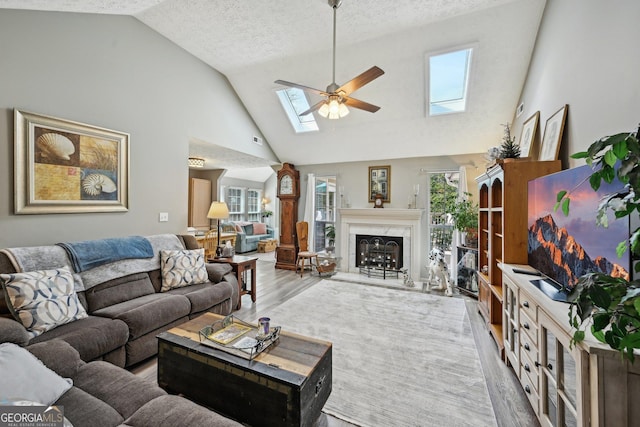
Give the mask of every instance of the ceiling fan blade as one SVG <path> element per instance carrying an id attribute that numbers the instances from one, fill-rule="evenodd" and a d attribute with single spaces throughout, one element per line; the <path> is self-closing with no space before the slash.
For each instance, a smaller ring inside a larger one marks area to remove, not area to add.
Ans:
<path id="1" fill-rule="evenodd" d="M 351 107 L 363 110 L 374 113 L 380 109 L 380 107 L 351 97 L 345 97 L 343 100 L 344 103 L 350 107 Z"/>
<path id="2" fill-rule="evenodd" d="M 322 96 L 327 96 L 328 94 L 324 91 L 323 91 L 313 88 L 295 83 L 290 82 L 282 80 L 276 80 L 275 83 L 278 84 L 291 87 L 296 88 Z"/>
<path id="3" fill-rule="evenodd" d="M 383 70 L 376 66 L 373 66 L 368 70 L 362 73 L 348 82 L 344 84 L 335 91 L 338 92 L 344 92 L 345 95 L 348 95 L 353 92 L 384 74 Z"/>
<path id="4" fill-rule="evenodd" d="M 300 117 L 304 116 L 310 113 L 319 109 L 326 101 L 327 100 L 322 100 L 312 106 L 307 110 L 299 114 Z"/>

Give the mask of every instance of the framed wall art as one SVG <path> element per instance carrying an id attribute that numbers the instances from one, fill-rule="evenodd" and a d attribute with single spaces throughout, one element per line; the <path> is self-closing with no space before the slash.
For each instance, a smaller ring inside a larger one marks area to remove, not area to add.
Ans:
<path id="1" fill-rule="evenodd" d="M 369 166 L 369 202 L 375 202 L 377 194 L 381 194 L 383 202 L 390 203 L 390 166 Z"/>
<path id="2" fill-rule="evenodd" d="M 16 214 L 79 213 L 94 212 L 120 212 L 128 210 L 129 163 L 129 134 L 71 121 L 17 110 L 14 113 L 14 206 Z"/>
<path id="3" fill-rule="evenodd" d="M 538 111 L 524 122 L 520 138 L 519 144 L 521 152 L 521 158 L 532 157 L 535 152 L 534 148 L 535 138 L 537 131 L 540 112 Z M 537 160 L 534 157 L 533 160 Z"/>
<path id="4" fill-rule="evenodd" d="M 537 159 L 541 161 L 552 160 L 557 160 L 558 155 L 567 113 L 568 109 L 568 105 L 565 105 L 552 115 L 546 122 L 544 133 L 539 155 Z"/>

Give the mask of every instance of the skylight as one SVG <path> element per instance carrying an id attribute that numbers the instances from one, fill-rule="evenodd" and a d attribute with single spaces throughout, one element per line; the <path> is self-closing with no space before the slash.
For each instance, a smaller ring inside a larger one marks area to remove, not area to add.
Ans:
<path id="1" fill-rule="evenodd" d="M 304 116 L 299 116 L 299 114 L 309 109 L 309 103 L 303 91 L 297 88 L 287 88 L 285 89 L 277 90 L 276 92 L 281 103 L 296 133 L 308 132 L 320 130 L 319 129 L 312 112 Z"/>
<path id="2" fill-rule="evenodd" d="M 428 56 L 429 84 L 429 115 L 433 116 L 452 113 L 464 112 L 466 108 L 467 92 L 469 74 L 472 52 L 472 48 L 469 48 L 446 53 Z"/>

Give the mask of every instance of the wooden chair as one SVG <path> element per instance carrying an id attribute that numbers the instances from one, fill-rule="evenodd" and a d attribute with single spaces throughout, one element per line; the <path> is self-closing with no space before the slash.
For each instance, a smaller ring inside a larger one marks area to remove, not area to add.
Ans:
<path id="1" fill-rule="evenodd" d="M 317 253 L 308 250 L 308 222 L 300 221 L 296 223 L 297 242 L 298 241 L 299 250 L 296 261 L 296 274 L 299 268 L 300 270 L 300 275 L 302 278 L 305 267 L 305 260 L 309 259 L 309 265 L 311 272 L 314 266 L 317 266 Z M 315 260 L 315 265 L 312 261 Z"/>
<path id="2" fill-rule="evenodd" d="M 204 238 L 201 242 L 202 246 L 205 250 L 205 259 L 215 258 L 216 254 L 216 249 L 218 246 L 218 239 L 217 230 L 209 230 L 206 234 Z"/>

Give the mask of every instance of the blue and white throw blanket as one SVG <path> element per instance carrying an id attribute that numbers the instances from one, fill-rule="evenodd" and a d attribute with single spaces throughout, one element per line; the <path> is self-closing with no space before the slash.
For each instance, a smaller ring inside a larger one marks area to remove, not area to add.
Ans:
<path id="1" fill-rule="evenodd" d="M 139 236 L 128 236 L 130 237 L 114 238 L 66 243 L 58 243 L 56 244 L 66 250 L 75 272 L 77 273 L 94 268 L 98 266 L 126 259 L 150 258 L 154 256 L 154 252 L 150 242 L 146 238 Z"/>

